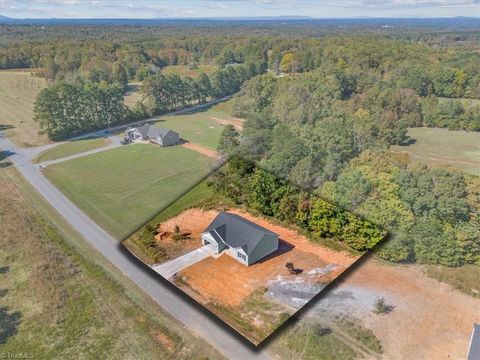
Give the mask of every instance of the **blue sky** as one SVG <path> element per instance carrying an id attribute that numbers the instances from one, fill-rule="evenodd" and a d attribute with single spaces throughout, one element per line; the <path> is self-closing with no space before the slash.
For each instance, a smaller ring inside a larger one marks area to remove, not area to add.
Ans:
<path id="1" fill-rule="evenodd" d="M 0 0 L 0 15 L 21 18 L 48 18 L 52 17 L 63 18 L 155 18 L 178 17 L 224 17 L 259 16 L 303 15 L 320 18 L 369 16 L 374 17 L 440 17 L 463 16 L 480 16 L 480 0 L 326 0 L 179 0 L 175 1 L 167 0 Z"/>

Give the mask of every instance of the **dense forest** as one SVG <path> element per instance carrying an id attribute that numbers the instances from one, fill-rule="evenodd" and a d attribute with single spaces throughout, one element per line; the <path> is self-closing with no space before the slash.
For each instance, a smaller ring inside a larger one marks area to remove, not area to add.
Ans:
<path id="1" fill-rule="evenodd" d="M 231 128 L 225 128 L 219 147 L 221 152 L 256 161 L 266 170 L 303 188 L 313 190 L 320 196 L 357 213 L 390 231 L 393 238 L 377 251 L 384 259 L 401 262 L 413 261 L 454 266 L 470 263 L 480 264 L 480 185 L 477 178 L 447 169 L 433 169 L 411 164 L 405 159 L 388 151 L 390 144 L 408 144 L 407 128 L 420 126 L 443 127 L 476 131 L 480 130 L 480 108 L 475 102 L 465 103 L 455 97 L 470 97 L 477 100 L 479 92 L 478 75 L 474 65 L 479 59 L 477 54 L 454 51 L 458 64 L 453 66 L 451 60 L 442 63 L 434 51 L 418 44 L 408 44 L 387 40 L 365 38 L 361 40 L 356 39 L 331 40 L 338 45 L 330 58 L 325 50 L 321 61 L 310 71 L 282 77 L 269 74 L 258 76 L 248 81 L 237 98 L 235 108 L 236 114 L 247 119 L 241 135 Z M 279 66 L 289 65 L 284 71 L 291 69 L 285 54 Z"/>

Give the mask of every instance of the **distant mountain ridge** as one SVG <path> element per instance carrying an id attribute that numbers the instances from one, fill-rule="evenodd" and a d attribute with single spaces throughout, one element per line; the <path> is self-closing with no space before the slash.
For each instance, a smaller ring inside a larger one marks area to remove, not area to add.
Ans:
<path id="1" fill-rule="evenodd" d="M 13 18 L 0 15 L 0 24 L 19 25 L 115 25 L 136 25 L 153 26 L 170 25 L 174 24 L 181 25 L 199 26 L 208 25 L 217 25 L 226 26 L 230 24 L 241 25 L 269 25 L 282 24 L 324 26 L 381 26 L 385 25 L 394 26 L 446 27 L 457 27 L 480 28 L 480 17 L 474 17 L 428 18 L 391 18 L 369 17 L 333 18 L 315 18 L 307 16 L 297 15 L 270 16 L 248 17 L 216 17 L 194 18 L 158 18 L 136 19 L 106 18 L 33 18 Z"/>

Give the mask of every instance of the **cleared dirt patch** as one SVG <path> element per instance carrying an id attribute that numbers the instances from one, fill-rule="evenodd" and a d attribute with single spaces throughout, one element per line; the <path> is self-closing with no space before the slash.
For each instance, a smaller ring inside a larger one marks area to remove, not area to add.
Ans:
<path id="1" fill-rule="evenodd" d="M 256 289 L 269 286 L 271 281 L 315 283 L 328 283 L 342 272 L 358 258 L 348 254 L 334 251 L 318 245 L 311 244 L 305 236 L 299 234 L 294 230 L 270 223 L 267 219 L 256 217 L 239 209 L 228 210 L 279 234 L 281 239 L 278 251 L 256 263 L 250 266 L 243 265 L 225 253 L 217 258 L 210 257 L 187 268 L 180 273 L 184 282 L 203 297 L 205 301 L 215 300 L 220 303 L 229 305 L 237 306 Z M 175 252 L 177 256 L 201 245 L 201 233 L 219 212 L 215 210 L 188 209 L 177 216 L 162 223 L 157 240 L 161 246 L 167 249 L 170 257 Z M 173 242 L 168 236 L 161 237 L 162 233 L 172 232 L 176 225 L 180 227 L 181 231 L 189 234 L 190 240 Z M 290 275 L 284 265 L 288 262 L 292 262 L 296 269 L 302 270 L 300 275 Z M 327 271 L 320 270 L 334 263 Z M 182 248 L 174 249 L 180 243 Z"/>
<path id="2" fill-rule="evenodd" d="M 221 155 L 215 151 L 201 145 L 189 142 L 185 142 L 181 146 L 186 148 L 192 150 L 209 157 L 217 159 L 221 157 Z"/>
<path id="3" fill-rule="evenodd" d="M 237 131 L 241 131 L 243 128 L 243 126 L 244 120 L 236 118 L 234 118 L 224 119 L 212 116 L 210 116 L 210 119 L 214 120 L 216 122 L 221 125 L 233 125 Z"/>

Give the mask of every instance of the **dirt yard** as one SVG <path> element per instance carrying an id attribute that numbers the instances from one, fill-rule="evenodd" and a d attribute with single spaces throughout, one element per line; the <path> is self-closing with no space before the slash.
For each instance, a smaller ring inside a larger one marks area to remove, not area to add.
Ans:
<path id="1" fill-rule="evenodd" d="M 204 297 L 206 301 L 214 299 L 221 303 L 234 306 L 238 305 L 250 294 L 259 287 L 267 287 L 270 281 L 295 282 L 301 279 L 310 283 L 328 283 L 342 272 L 358 258 L 339 252 L 311 244 L 307 238 L 297 233 L 296 231 L 272 224 L 268 220 L 254 216 L 238 209 L 228 211 L 242 216 L 266 228 L 279 234 L 281 239 L 278 251 L 257 263 L 247 267 L 229 256 L 224 254 L 217 258 L 211 257 L 197 263 L 181 272 L 189 286 Z M 189 209 L 161 224 L 161 230 L 171 232 L 177 224 L 182 231 L 190 233 L 190 240 L 185 241 L 185 246 L 182 252 L 198 247 L 201 242 L 201 233 L 215 217 L 219 212 L 214 210 L 206 211 L 198 209 Z M 292 262 L 296 268 L 303 271 L 299 276 L 290 275 L 285 266 L 286 262 Z M 158 238 L 162 246 L 169 245 L 165 242 L 172 240 Z"/>
<path id="2" fill-rule="evenodd" d="M 411 265 L 385 265 L 373 259 L 370 259 L 347 277 L 345 281 L 319 301 L 308 315 L 320 318 L 333 317 L 341 312 L 359 318 L 366 326 L 372 330 L 381 342 L 384 349 L 383 357 L 387 359 L 465 359 L 473 323 L 480 322 L 480 301 L 472 297 L 455 290 L 450 286 L 425 276 L 421 266 Z M 396 308 L 390 313 L 385 315 L 372 314 L 373 303 L 377 297 L 383 297 Z"/>

